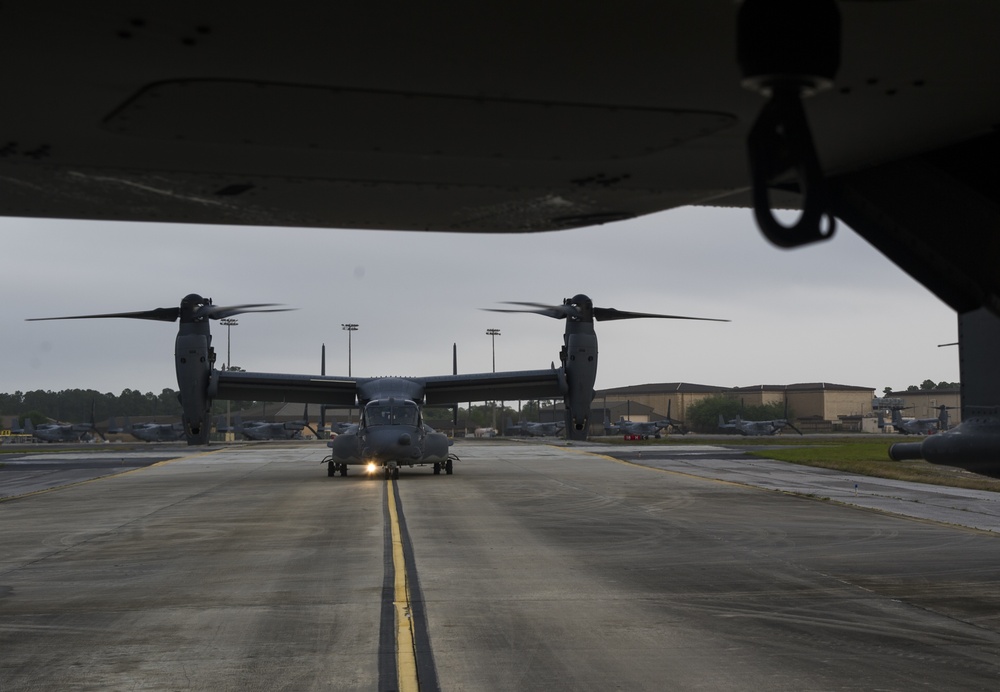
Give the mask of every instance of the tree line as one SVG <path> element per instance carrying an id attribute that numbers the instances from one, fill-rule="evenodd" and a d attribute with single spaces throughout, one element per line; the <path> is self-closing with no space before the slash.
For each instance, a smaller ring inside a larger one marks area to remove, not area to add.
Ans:
<path id="1" fill-rule="evenodd" d="M 158 394 L 125 388 L 119 395 L 88 389 L 70 389 L 58 391 L 42 390 L 8 393 L 0 393 L 0 415 L 16 415 L 19 419 L 30 418 L 36 424 L 52 420 L 64 422 L 89 422 L 92 416 L 97 421 L 126 416 L 135 417 L 180 418 L 182 411 L 177 392 L 167 387 Z M 234 409 L 248 408 L 256 402 L 234 400 L 231 404 Z M 213 414 L 225 413 L 226 401 L 214 401 Z"/>
<path id="2" fill-rule="evenodd" d="M 926 379 L 919 385 L 910 385 L 904 390 L 907 392 L 913 392 L 939 390 L 946 389 L 958 389 L 961 383 L 943 381 L 936 383 L 932 380 Z M 882 390 L 887 395 L 895 391 L 892 387 L 886 387 Z"/>
<path id="3" fill-rule="evenodd" d="M 120 394 L 102 393 L 92 389 L 36 390 L 26 392 L 0 393 L 0 415 L 31 419 L 36 424 L 53 421 L 81 423 L 90 422 L 92 414 L 95 421 L 104 421 L 112 418 L 135 417 L 151 417 L 166 419 L 179 419 L 182 413 L 177 391 L 166 387 L 158 394 L 125 388 Z M 460 408 L 460 420 L 479 427 L 490 427 L 493 419 L 493 404 L 488 402 L 481 405 Z M 527 420 L 537 420 L 540 410 L 552 407 L 537 401 L 528 401 L 522 407 L 520 416 Z M 497 403 L 496 408 L 497 426 L 502 428 L 507 418 L 517 420 L 519 416 L 517 409 Z M 448 410 L 427 408 L 424 417 L 446 420 L 454 415 Z M 230 406 L 233 411 L 248 409 L 260 403 L 255 401 L 231 401 Z M 213 415 L 226 414 L 226 400 L 214 400 Z"/>

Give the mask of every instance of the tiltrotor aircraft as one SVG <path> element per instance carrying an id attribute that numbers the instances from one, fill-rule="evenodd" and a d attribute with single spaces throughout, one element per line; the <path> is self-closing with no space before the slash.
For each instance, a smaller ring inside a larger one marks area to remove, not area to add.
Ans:
<path id="1" fill-rule="evenodd" d="M 264 420 L 248 421 L 242 421 L 240 416 L 236 415 L 232 431 L 241 434 L 245 439 L 256 441 L 301 439 L 303 429 L 307 428 L 311 430 L 314 436 L 319 437 L 318 432 L 309 424 L 308 409 L 307 403 L 303 412 L 303 419 L 294 421 L 268 421 Z"/>
<path id="2" fill-rule="evenodd" d="M 509 417 L 504 429 L 504 434 L 508 436 L 539 437 L 550 436 L 557 436 L 561 434 L 565 427 L 564 422 L 541 422 L 519 421 L 515 424 Z"/>
<path id="3" fill-rule="evenodd" d="M 777 419 L 757 421 L 743 420 L 739 415 L 727 422 L 720 413 L 718 424 L 718 428 L 725 433 L 731 432 L 745 436 L 754 436 L 775 435 L 786 427 L 793 429 L 799 434 L 804 434 L 787 419 Z"/>
<path id="4" fill-rule="evenodd" d="M 87 424 L 59 423 L 46 423 L 35 426 L 30 418 L 25 418 L 23 433 L 30 434 L 36 438 L 46 442 L 76 442 L 90 440 L 96 434 L 104 438 L 103 434 L 93 423 Z"/>
<path id="5" fill-rule="evenodd" d="M 942 405 L 938 407 L 939 416 L 930 418 L 903 418 L 902 413 L 902 408 L 898 406 L 891 406 L 891 423 L 895 432 L 906 435 L 912 434 L 919 435 L 927 435 L 937 432 L 948 431 L 949 425 L 948 406 Z M 880 410 L 878 417 L 878 428 L 885 428 L 883 414 Z"/>
<path id="6" fill-rule="evenodd" d="M 155 442 L 178 441 L 184 438 L 184 429 L 182 425 L 177 423 L 162 423 L 148 422 L 132 424 L 129 417 L 125 417 L 123 426 L 109 428 L 109 433 L 124 432 L 146 442 Z"/>
<path id="7" fill-rule="evenodd" d="M 663 419 L 654 421 L 631 421 L 621 417 L 617 423 L 611 423 L 606 415 L 603 427 L 606 435 L 618 434 L 640 436 L 647 439 L 651 436 L 657 439 L 661 438 L 662 431 L 673 428 L 676 433 L 686 434 L 687 430 L 682 421 L 671 418 L 671 412 L 672 400 L 668 400 L 667 416 Z"/>
<path id="8" fill-rule="evenodd" d="M 451 472 L 448 437 L 425 427 L 420 416 L 422 405 L 447 405 L 465 401 L 564 398 L 567 438 L 579 440 L 587 437 L 596 376 L 598 352 L 594 321 L 647 318 L 729 321 L 703 318 L 622 311 L 594 306 L 590 298 L 581 294 L 553 306 L 531 303 L 510 303 L 520 307 L 491 309 L 500 312 L 532 312 L 567 321 L 559 366 L 541 370 L 447 375 L 413 378 L 387 377 L 340 377 L 267 373 L 215 369 L 216 355 L 213 345 L 209 321 L 248 312 L 273 312 L 287 310 L 270 304 L 215 306 L 209 298 L 189 293 L 177 308 L 161 308 L 145 311 L 37 319 L 32 321 L 63 319 L 124 318 L 180 322 L 175 344 L 175 363 L 186 436 L 190 445 L 208 444 L 211 425 L 210 412 L 213 399 L 303 402 L 362 408 L 362 419 L 356 431 L 341 434 L 329 442 L 328 475 L 345 474 L 350 465 L 363 465 L 372 472 L 382 470 L 387 478 L 398 476 L 398 466 L 432 464 Z"/>

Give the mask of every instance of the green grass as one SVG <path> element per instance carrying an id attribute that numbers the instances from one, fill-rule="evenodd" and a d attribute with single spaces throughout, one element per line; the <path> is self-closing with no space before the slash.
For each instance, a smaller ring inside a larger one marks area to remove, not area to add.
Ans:
<path id="1" fill-rule="evenodd" d="M 896 441 L 862 441 L 853 439 L 840 442 L 829 442 L 812 446 L 792 446 L 748 452 L 754 456 L 868 476 L 981 490 L 1000 491 L 1000 480 L 979 475 L 958 468 L 932 464 L 922 460 L 894 461 L 888 457 L 888 447 Z"/>
<path id="2" fill-rule="evenodd" d="M 888 456 L 889 447 L 900 440 L 896 437 L 871 440 L 856 436 L 840 437 L 836 435 L 806 438 L 790 435 L 757 437 L 723 436 L 700 437 L 689 435 L 625 443 L 623 444 L 657 446 L 687 444 L 701 444 L 745 448 L 747 453 L 753 456 L 809 466 L 825 468 L 859 475 L 972 489 L 1000 492 L 1000 480 L 973 473 L 954 467 L 931 464 L 923 460 L 893 461 Z"/>

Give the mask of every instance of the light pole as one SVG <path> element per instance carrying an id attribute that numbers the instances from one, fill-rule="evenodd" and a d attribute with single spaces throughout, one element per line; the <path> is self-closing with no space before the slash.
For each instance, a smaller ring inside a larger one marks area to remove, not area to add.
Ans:
<path id="1" fill-rule="evenodd" d="M 501 335 L 500 330 L 495 328 L 490 328 L 485 331 L 487 335 L 491 336 L 492 346 L 492 370 L 495 374 L 496 371 L 495 360 L 495 337 Z"/>
<path id="2" fill-rule="evenodd" d="M 231 369 L 231 326 L 238 326 L 238 320 L 234 318 L 223 318 L 219 323 L 227 327 L 227 360 L 225 365 L 225 369 Z M 225 436 L 228 441 L 231 432 L 231 400 L 227 399 L 226 430 Z"/>
<path id="3" fill-rule="evenodd" d="M 220 320 L 220 324 L 227 327 L 227 354 L 226 369 L 230 369 L 231 365 L 231 326 L 238 326 L 238 320 L 235 318 L 225 318 Z"/>
<path id="4" fill-rule="evenodd" d="M 348 377 L 352 376 L 352 332 L 357 331 L 359 326 L 357 323 L 342 323 L 342 329 L 348 332 Z M 350 407 L 348 414 L 348 423 L 353 415 L 353 407 Z"/>
<path id="5" fill-rule="evenodd" d="M 490 328 L 485 331 L 487 335 L 491 336 L 492 348 L 492 370 L 494 374 L 496 372 L 495 357 L 495 337 L 501 335 L 500 329 Z M 492 411 L 492 428 L 497 431 L 496 412 L 496 404 L 493 400 Z"/>
<path id="6" fill-rule="evenodd" d="M 358 324 L 350 323 L 342 323 L 342 329 L 348 332 L 349 345 L 348 374 L 350 377 L 352 374 L 352 349 L 351 338 L 352 332 L 357 331 L 359 326 Z"/>

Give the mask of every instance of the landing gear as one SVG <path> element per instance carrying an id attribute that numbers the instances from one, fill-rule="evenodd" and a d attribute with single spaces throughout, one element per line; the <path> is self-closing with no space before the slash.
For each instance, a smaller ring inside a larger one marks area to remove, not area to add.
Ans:
<path id="1" fill-rule="evenodd" d="M 327 473 L 328 477 L 334 477 L 339 472 L 342 477 L 347 475 L 347 463 L 337 463 L 328 458 L 328 460 L 325 460 L 327 464 Z"/>
<path id="2" fill-rule="evenodd" d="M 394 480 L 399 478 L 399 466 L 392 466 L 386 465 L 384 469 L 385 480 Z"/>
<path id="3" fill-rule="evenodd" d="M 435 475 L 439 475 L 441 471 L 441 463 L 437 462 L 436 461 L 433 465 L 433 474 Z"/>
<path id="4" fill-rule="evenodd" d="M 447 475 L 453 475 L 453 463 L 452 459 L 448 459 L 445 463 L 445 471 Z"/>

